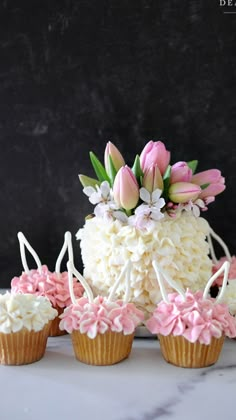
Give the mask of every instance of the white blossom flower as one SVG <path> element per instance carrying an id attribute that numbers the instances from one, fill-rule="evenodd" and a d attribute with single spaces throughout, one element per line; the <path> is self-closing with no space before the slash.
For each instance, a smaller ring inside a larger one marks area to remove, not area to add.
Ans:
<path id="1" fill-rule="evenodd" d="M 101 202 L 105 202 L 105 203 L 111 200 L 111 189 L 109 184 L 107 181 L 103 181 L 100 186 L 96 185 L 96 188 L 89 186 L 84 188 L 83 191 L 89 198 L 89 201 L 93 204 L 97 204 Z"/>
<path id="2" fill-rule="evenodd" d="M 93 204 L 97 204 L 94 209 L 94 215 L 97 217 L 102 218 L 108 221 L 113 221 L 115 218 L 123 223 L 128 223 L 128 216 L 124 212 L 120 210 L 119 206 L 115 202 L 113 198 L 113 192 L 109 185 L 108 181 L 103 181 L 100 186 L 96 186 L 96 189 L 90 186 L 84 188 L 84 193 L 89 197 L 89 201 Z"/>
<path id="3" fill-rule="evenodd" d="M 140 197 L 144 203 L 137 207 L 135 211 L 135 216 L 130 222 L 130 224 L 142 229 L 151 229 L 155 224 L 155 222 L 160 220 L 165 216 L 161 211 L 165 204 L 165 200 L 162 198 L 160 198 L 162 191 L 157 189 L 150 194 L 143 186 L 140 190 Z"/>
<path id="4" fill-rule="evenodd" d="M 151 193 L 143 187 L 140 190 L 140 198 L 147 204 L 152 208 L 153 207 L 161 209 L 165 204 L 165 200 L 162 198 L 160 198 L 162 191 L 159 189 L 157 189 Z"/>
<path id="5" fill-rule="evenodd" d="M 123 223 L 128 223 L 128 221 L 129 217 L 125 214 L 125 212 L 119 210 L 115 210 L 114 212 L 113 210 L 113 214 L 114 218 L 118 220 Z"/>
<path id="6" fill-rule="evenodd" d="M 202 210 L 202 211 L 207 209 L 205 204 L 203 200 L 199 199 L 195 200 L 197 201 L 192 202 L 191 200 L 186 204 L 182 205 L 181 208 L 182 209 L 188 212 L 192 212 L 192 213 L 195 217 L 199 217 L 200 215 L 200 210 Z"/>

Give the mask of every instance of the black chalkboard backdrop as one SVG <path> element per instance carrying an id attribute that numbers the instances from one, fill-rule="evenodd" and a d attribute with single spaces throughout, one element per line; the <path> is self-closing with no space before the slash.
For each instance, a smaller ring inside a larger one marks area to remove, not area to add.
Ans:
<path id="1" fill-rule="evenodd" d="M 0 179 L 0 287 L 9 286 L 11 278 L 22 272 L 17 236 L 17 231 L 22 230 L 41 258 L 52 270 L 63 240 L 64 231 L 69 230 L 73 233 L 77 267 L 82 270 L 79 245 L 74 236 L 92 207 L 83 193 L 78 178 L 79 172 L 94 176 L 89 161 L 89 151 L 93 150 L 102 160 L 106 142 L 110 140 L 117 146 L 130 164 L 148 140 L 163 140 L 172 154 L 172 161 L 199 159 L 199 170 L 219 168 L 226 179 L 227 189 L 215 201 L 204 215 L 228 244 L 232 254 L 236 251 L 235 213 L 236 117 L 235 87 L 236 73 L 236 13 L 236 6 L 219 5 L 226 3 L 215 0 L 106 0 L 77 0 L 51 1 L 1 0 L 0 5 L 0 140 L 1 144 Z"/>

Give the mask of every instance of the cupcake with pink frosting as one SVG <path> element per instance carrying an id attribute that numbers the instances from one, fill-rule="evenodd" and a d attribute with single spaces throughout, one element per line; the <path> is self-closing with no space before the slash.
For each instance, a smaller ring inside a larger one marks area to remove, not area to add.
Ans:
<path id="1" fill-rule="evenodd" d="M 71 334 L 75 357 L 81 362 L 94 365 L 111 365 L 119 362 L 128 357 L 131 351 L 134 334 L 136 328 L 144 318 L 143 312 L 136 308 L 134 304 L 128 302 L 129 298 L 129 281 L 130 265 L 126 265 L 114 285 L 108 297 L 98 296 L 94 299 L 92 291 L 86 281 L 74 267 L 72 262 L 68 262 L 68 268 L 71 296 L 72 304 L 66 308 L 64 312 L 61 316 L 60 328 L 64 329 Z M 78 278 L 83 285 L 87 295 L 87 297 L 76 299 L 73 292 L 72 273 Z M 121 279 L 126 272 L 127 288 L 124 300 L 120 300 L 114 301 L 113 297 Z"/>
<path id="2" fill-rule="evenodd" d="M 61 261 L 67 249 L 69 254 L 69 259 L 73 260 L 73 253 L 71 241 L 71 236 L 70 232 L 66 232 L 63 246 L 57 260 L 55 268 L 55 272 L 50 272 L 46 265 L 42 265 L 38 256 L 20 231 L 18 235 L 20 245 L 21 257 L 24 270 L 21 276 L 13 278 L 11 282 L 11 293 L 33 294 L 37 296 L 44 296 L 49 299 L 53 307 L 57 310 L 59 315 L 63 312 L 65 308 L 71 304 L 71 300 L 68 283 L 68 272 L 60 272 Z M 57 316 L 52 323 L 49 332 L 49 336 L 53 336 L 62 335 L 67 333 L 59 328 L 59 324 L 60 320 Z M 25 250 L 26 246 L 34 258 L 37 265 L 37 269 L 29 269 L 26 261 Z M 79 298 L 83 295 L 84 290 L 81 284 L 73 277 L 73 284 L 75 296 Z"/>
<path id="3" fill-rule="evenodd" d="M 189 290 L 185 292 L 172 280 L 163 271 L 154 261 L 153 266 L 155 270 L 162 294 L 163 299 L 157 306 L 152 315 L 146 322 L 146 326 L 153 334 L 157 334 L 160 341 L 160 346 L 164 359 L 168 362 L 177 366 L 193 368 L 209 366 L 217 362 L 224 343 L 225 335 L 231 338 L 236 336 L 236 320 L 229 312 L 227 304 L 221 303 L 224 294 L 229 272 L 229 262 L 225 262 L 223 266 L 209 279 L 204 292 L 200 291 L 193 293 Z M 224 270 L 224 276 L 222 289 L 216 299 L 209 297 L 209 291 L 212 284 L 215 280 Z M 163 276 L 167 281 L 177 292 L 169 294 L 166 293 L 162 277 Z"/>

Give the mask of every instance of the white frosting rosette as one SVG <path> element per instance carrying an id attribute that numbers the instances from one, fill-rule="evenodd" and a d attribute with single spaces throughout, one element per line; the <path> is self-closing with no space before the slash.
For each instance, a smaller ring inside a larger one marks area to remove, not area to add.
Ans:
<path id="1" fill-rule="evenodd" d="M 174 219 L 166 215 L 161 221 L 157 221 L 152 229 L 142 230 L 123 223 L 118 220 L 110 221 L 97 217 L 86 220 L 85 226 L 78 231 L 76 238 L 80 240 L 81 251 L 84 268 L 84 275 L 96 295 L 108 295 L 116 279 L 125 263 L 130 260 L 132 264 L 130 283 L 130 299 L 138 308 L 143 310 L 147 315 L 153 311 L 157 303 L 162 299 L 160 291 L 152 264 L 153 260 L 157 261 L 169 276 L 185 289 L 190 288 L 193 292 L 204 288 L 207 281 L 211 275 L 212 269 L 212 261 L 209 257 L 209 247 L 206 237 L 209 233 L 209 226 L 206 220 L 200 217 L 196 217 L 188 212 L 181 212 Z M 122 281 L 116 291 L 116 298 L 121 300 L 125 292 L 125 282 Z M 167 291 L 172 292 L 170 286 Z"/>
<path id="2" fill-rule="evenodd" d="M 235 280 L 230 280 L 225 290 L 224 297 L 223 295 L 222 302 L 228 305 L 230 313 L 235 316 L 236 316 L 236 280 L 234 279 Z"/>
<path id="3" fill-rule="evenodd" d="M 24 328 L 28 330 L 37 332 L 42 330 L 46 324 L 57 316 L 57 311 L 53 309 L 50 302 L 46 297 L 40 296 L 35 296 L 31 294 L 12 294 L 7 292 L 3 295 L 0 295 L 0 333 L 8 334 L 18 332 Z"/>

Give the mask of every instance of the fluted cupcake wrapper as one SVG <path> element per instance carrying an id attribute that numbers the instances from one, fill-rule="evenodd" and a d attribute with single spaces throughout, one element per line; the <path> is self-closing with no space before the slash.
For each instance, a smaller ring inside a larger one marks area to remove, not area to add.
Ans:
<path id="1" fill-rule="evenodd" d="M 164 336 L 159 334 L 158 337 L 160 341 L 160 345 L 162 354 L 165 360 L 170 363 L 177 366 L 189 368 L 199 368 L 206 367 L 212 365 L 216 363 L 220 355 L 223 345 L 225 336 L 220 337 L 219 339 L 212 337 L 210 345 L 201 344 L 198 342 L 192 343 L 186 339 L 182 336 L 172 336 L 174 335 Z"/>
<path id="2" fill-rule="evenodd" d="M 20 365 L 29 364 L 37 361 L 41 359 L 44 355 L 46 347 L 48 335 L 50 327 L 51 321 L 45 325 L 43 329 L 37 332 L 33 331 L 29 331 L 25 328 L 18 332 L 10 333 L 8 334 L 0 333 L 0 364 L 7 365 Z"/>
<path id="3" fill-rule="evenodd" d="M 51 326 L 49 332 L 49 336 L 52 337 L 61 336 L 66 334 L 68 333 L 64 330 L 61 330 L 59 327 L 60 322 L 61 320 L 59 317 L 64 311 L 65 308 L 62 308 L 56 305 L 57 306 L 53 306 L 58 312 L 58 316 L 54 318 L 54 319 L 51 324 Z"/>
<path id="4" fill-rule="evenodd" d="M 134 335 L 135 334 L 125 335 L 120 333 L 109 331 L 103 334 L 98 334 L 94 339 L 90 339 L 86 334 L 82 334 L 78 331 L 72 331 L 72 340 L 75 356 L 78 360 L 82 362 L 87 364 L 98 365 L 111 365 L 119 362 L 128 357 L 131 351 Z"/>

